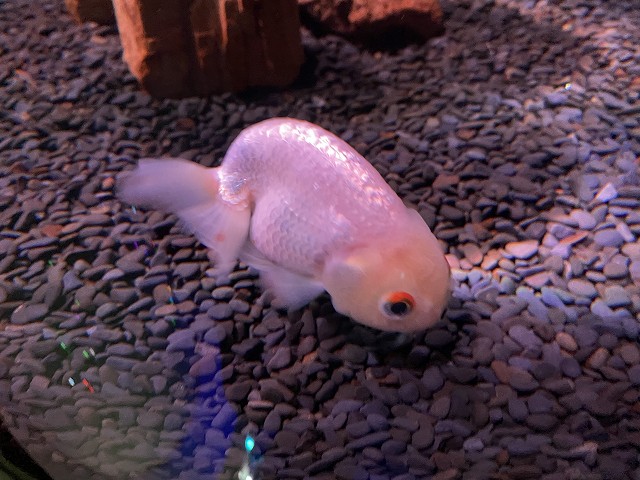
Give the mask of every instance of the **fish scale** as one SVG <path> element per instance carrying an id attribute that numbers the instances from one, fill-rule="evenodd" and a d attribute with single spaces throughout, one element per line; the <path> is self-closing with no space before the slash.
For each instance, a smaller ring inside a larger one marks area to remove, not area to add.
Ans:
<path id="1" fill-rule="evenodd" d="M 405 208 L 402 202 L 373 166 L 345 142 L 309 122 L 283 122 L 279 119 L 270 119 L 243 131 L 230 147 L 221 166 L 222 188 L 233 185 L 241 191 L 238 197 L 231 195 L 227 198 L 235 203 L 253 194 L 254 199 L 281 187 L 286 191 L 284 198 L 295 198 L 297 207 L 319 224 L 328 225 L 336 215 L 342 215 L 356 228 L 384 228 L 388 226 L 388 216 Z M 269 148 L 264 148 L 265 140 L 269 140 Z"/>
<path id="2" fill-rule="evenodd" d="M 336 234 L 333 229 L 329 235 L 326 228 L 321 227 L 326 224 L 324 218 L 311 210 L 293 206 L 282 201 L 282 193 L 277 191 L 262 200 L 255 208 L 251 226 L 251 241 L 269 260 L 299 273 L 306 273 L 316 272 L 324 260 L 325 253 L 333 248 L 339 248 L 341 242 L 346 244 L 348 233 Z M 339 231 L 344 232 L 348 231 L 348 226 Z"/>

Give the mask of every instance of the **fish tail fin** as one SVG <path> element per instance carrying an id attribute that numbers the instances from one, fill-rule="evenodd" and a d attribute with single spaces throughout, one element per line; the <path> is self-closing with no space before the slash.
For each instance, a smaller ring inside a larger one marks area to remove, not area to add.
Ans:
<path id="1" fill-rule="evenodd" d="M 152 208 L 177 215 L 183 225 L 198 238 L 200 242 L 214 251 L 218 269 L 223 273 L 229 273 L 236 264 L 236 260 L 248 236 L 251 212 L 249 208 L 230 204 L 219 197 L 219 181 L 217 168 L 208 168 L 193 162 L 181 159 L 142 159 L 134 170 L 119 180 L 116 194 L 123 202 L 142 207 Z"/>

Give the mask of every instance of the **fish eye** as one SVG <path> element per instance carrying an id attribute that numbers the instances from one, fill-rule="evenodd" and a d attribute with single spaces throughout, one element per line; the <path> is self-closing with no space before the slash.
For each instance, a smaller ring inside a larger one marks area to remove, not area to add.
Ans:
<path id="1" fill-rule="evenodd" d="M 384 314 L 391 317 L 399 318 L 408 315 L 413 309 L 415 305 L 415 301 L 411 295 L 405 292 L 395 292 L 387 296 L 381 306 Z"/>

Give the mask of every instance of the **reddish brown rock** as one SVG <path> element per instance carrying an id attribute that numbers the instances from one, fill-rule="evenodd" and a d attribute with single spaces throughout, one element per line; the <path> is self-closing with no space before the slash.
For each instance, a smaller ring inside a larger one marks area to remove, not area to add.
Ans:
<path id="1" fill-rule="evenodd" d="M 442 11 L 438 0 L 298 0 L 303 19 L 312 30 L 336 33 L 360 41 L 382 45 L 386 42 L 393 44 L 407 39 L 414 40 L 424 40 L 441 34 L 443 30 Z"/>
<path id="2" fill-rule="evenodd" d="M 65 0 L 66 8 L 76 21 L 81 23 L 91 21 L 103 25 L 109 25 L 115 22 L 112 0 Z"/>
<path id="3" fill-rule="evenodd" d="M 297 76 L 303 60 L 297 4 L 295 0 L 113 0 L 125 59 L 130 70 L 146 90 L 157 97 L 181 97 L 240 90 L 256 86 L 284 86 L 290 84 Z"/>

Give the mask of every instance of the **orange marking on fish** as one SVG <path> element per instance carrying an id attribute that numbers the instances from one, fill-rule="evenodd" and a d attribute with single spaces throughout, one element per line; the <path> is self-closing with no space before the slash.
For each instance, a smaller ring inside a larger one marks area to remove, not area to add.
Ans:
<path id="1" fill-rule="evenodd" d="M 401 302 L 405 302 L 412 306 L 416 305 L 415 304 L 415 301 L 413 297 L 409 293 L 403 292 L 394 292 L 389 295 L 388 301 L 391 303 Z"/>

